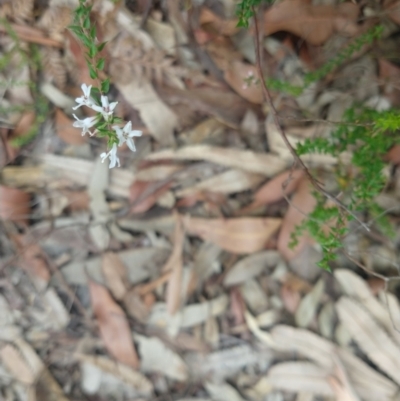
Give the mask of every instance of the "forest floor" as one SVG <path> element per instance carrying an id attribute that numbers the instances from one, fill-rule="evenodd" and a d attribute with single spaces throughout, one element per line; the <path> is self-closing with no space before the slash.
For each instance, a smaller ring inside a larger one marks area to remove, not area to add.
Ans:
<path id="1" fill-rule="evenodd" d="M 343 249 L 328 273 L 315 265 L 322 256 L 320 247 L 305 232 L 294 249 L 289 246 L 292 231 L 317 204 L 305 171 L 293 167 L 293 157 L 281 138 L 258 78 L 253 21 L 247 28 L 237 28 L 236 0 L 179 0 L 95 1 L 90 20 L 96 25 L 99 42 L 106 40 L 104 76 L 110 78 L 109 100 L 118 102 L 114 113 L 144 134 L 135 140 L 136 153 L 124 145 L 119 150 L 120 167 L 110 168 L 99 156 L 108 149 L 106 139 L 82 134 L 72 114 L 89 117 L 95 112 L 87 107 L 71 110 L 82 93 L 81 84 L 95 85 L 85 60 L 84 48 L 71 29 L 77 0 L 0 0 L 0 400 L 42 401 L 177 400 L 250 401 L 400 401 L 400 308 L 399 299 L 400 194 L 399 147 L 393 147 L 387 156 L 387 186 L 375 201 L 386 210 L 395 235 L 389 239 L 376 226 L 367 231 L 355 224 L 343 240 Z M 283 128 L 291 144 L 332 133 L 354 103 L 380 110 L 400 106 L 400 3 L 396 1 L 284 0 L 258 8 L 263 73 L 282 85 L 270 91 Z M 380 24 L 383 28 L 381 35 L 348 56 L 295 97 L 284 85 L 302 85 L 306 74 L 320 69 L 350 44 Z M 331 156 L 311 155 L 305 163 L 326 188 L 335 188 L 334 171 L 352 168 Z"/>

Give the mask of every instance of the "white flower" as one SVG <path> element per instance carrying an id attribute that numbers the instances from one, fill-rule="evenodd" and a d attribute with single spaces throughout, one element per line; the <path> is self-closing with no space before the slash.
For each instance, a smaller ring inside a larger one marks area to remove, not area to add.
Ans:
<path id="1" fill-rule="evenodd" d="M 104 152 L 100 155 L 100 156 L 102 160 L 102 164 L 109 156 L 110 159 L 109 169 L 114 168 L 117 163 L 119 168 L 120 166 L 120 161 L 117 155 L 117 144 L 114 143 L 111 149 L 108 153 Z"/>
<path id="2" fill-rule="evenodd" d="M 133 152 L 137 150 L 136 149 L 134 142 L 132 138 L 135 137 L 139 137 L 142 135 L 142 131 L 136 130 L 132 130 L 132 123 L 129 121 L 124 127 L 122 130 L 119 126 L 115 126 L 111 127 L 115 130 L 119 140 L 119 146 L 123 145 L 126 142 L 128 146 Z"/>
<path id="3" fill-rule="evenodd" d="M 71 109 L 75 110 L 84 105 L 85 105 L 91 108 L 93 103 L 91 97 L 90 99 L 90 94 L 92 86 L 92 85 L 87 86 L 86 84 L 82 84 L 82 86 L 81 87 L 84 94 L 83 96 L 75 99 L 75 101 L 79 104 Z"/>
<path id="4" fill-rule="evenodd" d="M 78 119 L 74 113 L 73 115 L 76 120 L 73 124 L 74 127 L 78 128 L 82 128 L 82 136 L 84 136 L 88 131 L 89 135 L 93 135 L 93 133 L 88 129 L 95 125 L 97 117 L 97 116 L 92 117 L 88 117 L 82 120 Z"/>
<path id="5" fill-rule="evenodd" d="M 102 106 L 94 105 L 91 106 L 92 109 L 96 111 L 101 113 L 106 121 L 108 120 L 109 116 L 111 116 L 118 102 L 112 102 L 110 105 L 109 102 L 108 97 L 103 95 L 102 97 L 101 95 L 101 100 Z"/>

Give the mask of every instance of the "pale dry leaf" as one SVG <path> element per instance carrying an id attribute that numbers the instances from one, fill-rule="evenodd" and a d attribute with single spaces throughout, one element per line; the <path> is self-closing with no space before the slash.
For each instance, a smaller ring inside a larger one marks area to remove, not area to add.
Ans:
<path id="1" fill-rule="evenodd" d="M 3 365 L 8 369 L 11 374 L 25 385 L 33 385 L 36 378 L 34 374 L 18 350 L 13 346 L 8 344 L 1 348 L 0 353 Z"/>
<path id="2" fill-rule="evenodd" d="M 389 336 L 377 323 L 364 307 L 356 301 L 343 296 L 336 304 L 336 308 L 340 319 L 346 326 L 352 337 L 364 353 L 384 372 L 398 384 L 400 383 L 400 350 Z"/>
<path id="3" fill-rule="evenodd" d="M 145 80 L 139 81 L 134 80 L 127 84 L 122 85 L 116 84 L 117 88 L 131 106 L 139 111 L 142 120 L 151 133 L 160 144 L 170 146 L 175 143 L 174 136 L 174 131 L 178 128 L 179 124 L 177 116 L 159 97 L 150 83 Z"/>
<path id="4" fill-rule="evenodd" d="M 141 358 L 141 370 L 148 373 L 158 372 L 174 380 L 185 382 L 188 378 L 188 368 L 180 356 L 164 345 L 162 341 L 155 337 L 146 337 L 138 335 L 135 335 L 135 341 L 137 341 L 139 351 Z"/>
<path id="5" fill-rule="evenodd" d="M 342 3 L 337 6 L 321 4 L 315 5 L 302 0 L 286 0 L 275 4 L 266 11 L 264 15 L 264 31 L 267 36 L 279 31 L 285 31 L 293 33 L 304 39 L 309 43 L 313 45 L 322 45 L 336 31 L 345 32 L 349 35 L 357 34 L 358 30 L 356 23 L 359 11 L 358 5 L 351 3 Z"/>
<path id="6" fill-rule="evenodd" d="M 318 316 L 319 330 L 323 337 L 330 339 L 333 337 L 334 327 L 337 320 L 333 302 L 327 302 L 323 307 L 321 311 Z"/>
<path id="7" fill-rule="evenodd" d="M 104 250 L 108 247 L 110 240 L 110 236 L 109 232 L 105 226 L 105 224 L 108 220 L 110 213 L 109 206 L 106 200 L 105 190 L 107 189 L 109 180 L 109 169 L 106 163 L 102 163 L 99 157 L 94 164 L 91 178 L 88 185 L 88 193 L 90 197 L 90 208 L 93 218 L 89 227 L 90 236 L 96 247 L 100 250 Z"/>
<path id="8" fill-rule="evenodd" d="M 334 366 L 332 357 L 336 352 L 344 364 L 357 393 L 365 400 L 373 401 L 378 399 L 389 401 L 396 391 L 396 385 L 349 351 L 344 348 L 338 348 L 331 342 L 310 331 L 303 329 L 299 329 L 289 326 L 279 325 L 272 329 L 271 334 L 277 350 L 285 352 L 293 352 L 311 360 L 328 371 L 332 371 Z"/>
<path id="9" fill-rule="evenodd" d="M 281 260 L 280 256 L 278 252 L 273 250 L 268 250 L 266 251 L 260 252 L 246 257 L 242 259 L 233 266 L 228 272 L 225 277 L 223 282 L 225 286 L 231 286 L 239 284 L 245 282 L 246 280 L 257 276 L 267 269 L 270 269 L 276 266 Z"/>
<path id="10" fill-rule="evenodd" d="M 146 22 L 145 28 L 159 48 L 166 52 L 166 54 L 171 55 L 175 55 L 176 51 L 176 42 L 175 33 L 173 28 L 170 24 L 163 22 L 157 21 L 153 18 L 149 18 Z"/>
<path id="11" fill-rule="evenodd" d="M 263 343 L 272 348 L 276 345 L 270 333 L 267 332 L 260 329 L 258 323 L 256 319 L 249 311 L 245 311 L 245 317 L 246 323 L 249 329 L 254 335 L 257 338 Z"/>
<path id="12" fill-rule="evenodd" d="M 184 197 L 195 193 L 204 190 L 212 192 L 227 194 L 235 193 L 245 191 L 253 188 L 259 184 L 263 180 L 263 176 L 259 174 L 255 174 L 243 171 L 244 170 L 231 169 L 200 182 L 193 186 L 176 191 L 175 195 L 179 197 Z"/>
<path id="13" fill-rule="evenodd" d="M 200 236 L 203 240 L 213 242 L 223 249 L 237 254 L 261 251 L 269 240 L 279 228 L 281 224 L 281 219 L 277 218 L 252 218 L 214 219 L 206 219 L 191 217 L 183 218 L 184 227 L 190 235 Z"/>
<path id="14" fill-rule="evenodd" d="M 309 362 L 284 362 L 273 366 L 268 372 L 267 379 L 275 389 L 298 393 L 301 392 L 307 392 L 326 397 L 333 397 L 334 393 L 327 379 L 329 374 L 325 369 L 321 369 L 321 367 Z"/>
<path id="15" fill-rule="evenodd" d="M 128 322 L 124 313 L 120 306 L 112 299 L 107 289 L 93 281 L 89 279 L 89 288 L 93 311 L 98 321 L 101 336 L 104 342 L 106 347 L 110 354 L 120 362 L 129 366 L 135 369 L 139 367 L 139 360 L 134 347 L 130 328 Z"/>
<path id="16" fill-rule="evenodd" d="M 295 319 L 297 326 L 302 327 L 308 327 L 316 315 L 317 309 L 320 302 L 324 293 L 325 286 L 322 277 L 315 285 L 311 291 L 303 298 L 295 314 Z"/>
<path id="17" fill-rule="evenodd" d="M 204 325 L 203 332 L 203 337 L 205 342 L 215 348 L 218 346 L 220 337 L 219 334 L 219 327 L 216 318 L 212 317 L 208 319 L 207 319 Z"/>
<path id="18" fill-rule="evenodd" d="M 288 260 L 294 259 L 311 241 L 307 234 L 303 234 L 298 238 L 299 242 L 297 246 L 293 249 L 289 248 L 289 244 L 291 241 L 291 236 L 296 226 L 300 225 L 301 223 L 314 208 L 316 204 L 316 200 L 312 193 L 312 188 L 307 178 L 302 178 L 299 183 L 296 192 L 293 196 L 290 202 L 289 208 L 284 217 L 278 239 L 278 249 L 283 257 Z"/>
<path id="19" fill-rule="evenodd" d="M 335 356 L 333 359 L 335 364 L 334 373 L 327 379 L 332 388 L 336 396 L 336 399 L 340 401 L 361 401 L 359 397 L 354 390 L 353 387 L 348 378 L 347 373 L 342 363 L 339 358 Z"/>
<path id="20" fill-rule="evenodd" d="M 116 300 L 122 301 L 128 290 L 128 278 L 125 266 L 117 254 L 113 252 L 105 252 L 102 257 L 102 271 L 106 281 L 107 285 Z"/>
<path id="21" fill-rule="evenodd" d="M 206 390 L 214 401 L 244 401 L 240 394 L 236 389 L 227 383 L 214 383 L 209 381 L 204 384 Z"/>
<path id="22" fill-rule="evenodd" d="M 82 363 L 87 363 L 95 366 L 103 372 L 117 377 L 126 384 L 128 384 L 134 388 L 140 395 L 147 396 L 151 396 L 153 392 L 153 385 L 143 374 L 127 366 L 111 360 L 105 357 L 99 356 L 92 356 L 81 354 L 75 354 L 76 359 Z"/>
<path id="23" fill-rule="evenodd" d="M 240 292 L 245 302 L 248 307 L 252 312 L 257 314 L 265 311 L 268 307 L 268 299 L 265 291 L 256 279 L 249 279 L 243 283 L 240 287 Z M 260 326 L 266 325 L 261 323 L 258 315 L 257 320 Z M 264 324 L 267 320 L 268 321 L 268 317 L 266 320 L 262 320 Z M 271 311 L 265 312 L 267 313 Z"/>
<path id="24" fill-rule="evenodd" d="M 385 301 L 383 304 L 376 299 L 366 281 L 355 273 L 347 269 L 337 269 L 334 273 L 335 278 L 339 283 L 344 294 L 349 296 L 360 302 L 382 326 L 382 327 L 386 329 L 391 336 L 400 344 L 400 333 L 393 327 L 393 323 Z"/>
<path id="25" fill-rule="evenodd" d="M 181 160 L 204 160 L 229 167 L 239 169 L 253 173 L 261 174 L 268 177 L 274 176 L 282 171 L 286 167 L 286 163 L 276 156 L 271 154 L 258 153 L 248 150 L 243 150 L 232 148 L 215 147 L 207 145 L 196 145 L 180 148 L 176 150 L 171 149 L 167 149 L 150 154 L 147 158 L 149 160 L 160 160 L 164 159 Z"/>
<path id="26" fill-rule="evenodd" d="M 192 327 L 204 323 L 209 318 L 219 316 L 225 312 L 229 303 L 229 297 L 225 294 L 222 295 L 211 300 L 200 303 L 187 305 L 180 311 L 172 317 L 169 314 L 165 303 L 155 303 L 148 320 L 148 324 L 160 327 L 184 328 Z"/>
<path id="27" fill-rule="evenodd" d="M 183 268 L 182 253 L 183 249 L 184 233 L 181 218 L 176 212 L 175 216 L 176 220 L 174 234 L 174 243 L 171 255 L 170 256 L 163 269 L 164 272 L 172 271 L 172 273 L 169 279 L 166 290 L 166 300 L 168 312 L 172 315 L 177 312 L 181 305 L 182 282 L 183 276 Z"/>

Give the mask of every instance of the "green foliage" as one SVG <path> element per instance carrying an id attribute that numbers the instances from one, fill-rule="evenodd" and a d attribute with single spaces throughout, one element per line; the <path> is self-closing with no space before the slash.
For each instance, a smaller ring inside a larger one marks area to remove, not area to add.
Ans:
<path id="1" fill-rule="evenodd" d="M 86 49 L 85 57 L 89 71 L 89 74 L 92 79 L 97 81 L 97 86 L 93 85 L 91 91 L 91 98 L 100 106 L 101 96 L 108 94 L 110 87 L 110 78 L 101 79 L 103 74 L 102 73 L 105 67 L 105 58 L 99 55 L 108 42 L 98 43 L 96 36 L 96 26 L 92 24 L 91 17 L 92 6 L 89 1 L 79 0 L 79 5 L 74 12 L 74 24 L 68 27 L 77 37 Z M 112 115 L 106 122 L 99 119 L 95 125 L 96 132 L 99 137 L 107 137 L 109 146 L 118 142 L 116 134 L 112 127 L 113 125 L 122 122 L 118 118 Z"/>
<path id="2" fill-rule="evenodd" d="M 74 24 L 69 26 L 69 28 L 78 38 L 86 49 L 86 60 L 88 67 L 90 77 L 95 80 L 99 78 L 100 73 L 104 68 L 106 59 L 99 57 L 99 54 L 104 48 L 107 42 L 97 43 L 96 32 L 96 26 L 91 21 L 91 15 L 92 7 L 86 0 L 79 0 L 79 5 L 74 12 Z M 98 88 L 102 95 L 107 93 L 109 89 L 109 84 L 107 87 L 99 83 Z"/>
<path id="3" fill-rule="evenodd" d="M 237 26 L 247 28 L 249 25 L 249 21 L 254 15 L 253 8 L 254 8 L 258 6 L 264 1 L 265 3 L 269 3 L 269 4 L 273 2 L 273 0 L 242 0 L 237 4 L 236 15 L 237 15 L 239 20 Z"/>
<path id="4" fill-rule="evenodd" d="M 345 113 L 344 120 L 334 132 L 327 138 L 306 139 L 304 143 L 297 145 L 296 151 L 300 156 L 305 154 L 316 153 L 331 155 L 339 158 L 345 151 L 352 152 L 351 166 L 338 165 L 335 172 L 337 185 L 341 193 L 341 199 L 348 210 L 332 204 L 320 194 L 315 194 L 317 204 L 314 210 L 293 233 L 291 246 L 294 246 L 300 233 L 307 231 L 321 246 L 323 250 L 323 259 L 318 263 L 322 268 L 329 269 L 329 262 L 335 259 L 335 252 L 342 247 L 342 240 L 348 231 L 348 222 L 352 220 L 355 213 L 364 212 L 388 235 L 392 234 L 390 225 L 381 208 L 375 203 L 374 198 L 383 190 L 386 180 L 383 172 L 385 165 L 384 156 L 393 145 L 400 142 L 399 136 L 395 133 L 400 127 L 400 112 L 395 110 L 381 112 L 361 107 L 353 107 Z"/>

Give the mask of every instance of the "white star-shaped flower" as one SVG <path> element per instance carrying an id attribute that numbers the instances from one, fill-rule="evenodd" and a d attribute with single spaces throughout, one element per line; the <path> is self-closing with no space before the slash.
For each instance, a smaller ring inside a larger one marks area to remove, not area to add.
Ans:
<path id="1" fill-rule="evenodd" d="M 102 164 L 109 156 L 110 159 L 109 169 L 114 168 L 117 163 L 119 168 L 120 166 L 120 161 L 117 155 L 117 144 L 114 143 L 111 149 L 108 153 L 104 152 L 103 152 L 100 156 L 102 160 Z"/>
<path id="2" fill-rule="evenodd" d="M 78 128 L 82 128 L 82 136 L 83 136 L 87 133 L 92 136 L 94 134 L 88 129 L 95 125 L 97 118 L 97 116 L 92 117 L 88 117 L 82 120 L 78 119 L 74 113 L 73 115 L 76 120 L 73 124 L 74 127 Z"/>
<path id="3" fill-rule="evenodd" d="M 92 99 L 90 98 L 90 94 L 92 86 L 92 85 L 87 86 L 86 84 L 82 84 L 81 89 L 82 87 L 83 95 L 84 96 L 75 99 L 75 101 L 79 104 L 71 109 L 75 110 L 84 105 L 89 106 L 87 107 L 92 107 L 93 103 Z"/>
<path id="4" fill-rule="evenodd" d="M 142 131 L 136 130 L 132 130 L 132 123 L 129 121 L 124 127 L 122 130 L 119 126 L 115 126 L 111 127 L 116 131 L 117 136 L 119 140 L 119 146 L 123 145 L 126 142 L 129 148 L 135 153 L 136 149 L 134 142 L 133 137 L 139 137 L 142 135 Z"/>
<path id="5" fill-rule="evenodd" d="M 91 106 L 92 109 L 96 111 L 101 113 L 106 121 L 107 121 L 109 117 L 113 114 L 115 108 L 118 103 L 119 102 L 114 102 L 110 103 L 107 96 L 101 95 L 101 100 L 102 106 L 94 105 Z"/>

